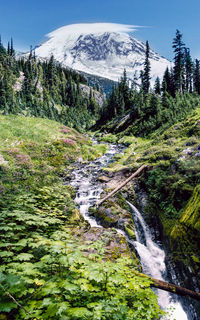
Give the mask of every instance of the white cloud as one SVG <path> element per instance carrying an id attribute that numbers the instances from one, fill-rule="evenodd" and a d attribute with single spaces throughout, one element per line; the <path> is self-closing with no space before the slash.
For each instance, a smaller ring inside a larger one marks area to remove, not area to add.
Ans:
<path id="1" fill-rule="evenodd" d="M 97 34 L 95 33 L 114 32 L 119 32 L 126 33 L 135 31 L 139 26 L 121 24 L 111 23 L 83 23 L 81 24 L 73 24 L 61 27 L 61 28 L 55 30 L 47 35 L 48 38 L 55 38 L 53 37 L 59 38 L 57 37 L 63 38 L 63 36 L 70 35 L 86 34 L 90 33 Z"/>

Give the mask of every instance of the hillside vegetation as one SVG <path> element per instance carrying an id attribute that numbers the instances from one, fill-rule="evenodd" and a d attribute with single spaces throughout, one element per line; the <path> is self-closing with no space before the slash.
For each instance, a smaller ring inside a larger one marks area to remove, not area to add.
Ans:
<path id="1" fill-rule="evenodd" d="M 16 57 L 12 42 L 8 46 L 6 51 L 0 40 L 0 114 L 14 114 L 39 117 L 53 119 L 71 127 L 74 127 L 80 131 L 84 131 L 91 127 L 95 123 L 99 116 L 100 110 L 104 101 L 104 95 L 93 88 L 89 87 L 85 78 L 80 73 L 64 68 L 51 57 L 49 61 L 37 61 L 32 51 L 25 57 Z"/>
<path id="2" fill-rule="evenodd" d="M 76 131 L 51 120 L 14 116 L 0 116 L 0 204 L 1 210 L 0 221 L 1 238 L 0 245 L 0 319 L 110 319 L 149 319 L 158 318 L 161 313 L 157 304 L 156 296 L 150 288 L 150 281 L 139 276 L 137 261 L 132 258 L 128 250 L 126 255 L 113 254 L 111 259 L 106 251 L 106 247 L 113 237 L 112 231 L 102 234 L 102 240 L 92 241 L 83 241 L 82 236 L 87 230 L 88 226 L 80 215 L 73 200 L 75 196 L 74 189 L 68 185 L 64 184 L 64 180 L 70 173 L 77 161 L 86 161 L 94 159 L 106 151 L 106 145 L 93 146 L 90 140 Z"/>

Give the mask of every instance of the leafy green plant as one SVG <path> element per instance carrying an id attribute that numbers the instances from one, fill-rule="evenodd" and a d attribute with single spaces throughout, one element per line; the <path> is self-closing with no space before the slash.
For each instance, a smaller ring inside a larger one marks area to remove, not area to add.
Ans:
<path id="1" fill-rule="evenodd" d="M 146 320 L 159 318 L 162 313 L 158 306 L 156 296 L 150 288 L 150 281 L 142 277 L 136 270 L 134 261 L 124 257 L 111 262 L 106 255 L 103 241 L 89 242 L 83 242 L 77 235 L 84 228 L 84 224 L 78 214 L 73 200 L 75 196 L 73 188 L 63 184 L 62 177 L 70 173 L 74 160 L 81 158 L 89 159 L 97 157 L 107 150 L 104 144 L 93 148 L 90 141 L 71 129 L 64 128 L 54 122 L 51 127 L 49 120 L 39 120 L 24 118 L 22 126 L 22 118 L 1 117 L 2 123 L 6 122 L 6 128 L 13 127 L 7 142 L 1 146 L 0 152 L 7 161 L 0 172 L 1 184 L 0 205 L 1 209 L 0 220 L 1 239 L 0 244 L 0 319 L 39 319 L 63 319 L 110 319 L 141 319 Z M 33 166 L 25 166 L 16 162 L 16 154 L 27 154 Z M 62 142 L 70 134 L 71 140 L 76 141 L 75 147 Z M 71 161 L 65 159 L 63 166 L 63 157 L 66 153 L 70 154 Z M 44 139 L 43 132 L 49 127 L 48 135 Z M 19 149 L 13 154 L 6 151 L 15 148 Z M 0 141 L 5 133 L 5 125 L 4 130 L 0 132 Z M 23 126 L 28 138 L 23 136 Z M 75 227 L 79 232 L 74 234 Z"/>

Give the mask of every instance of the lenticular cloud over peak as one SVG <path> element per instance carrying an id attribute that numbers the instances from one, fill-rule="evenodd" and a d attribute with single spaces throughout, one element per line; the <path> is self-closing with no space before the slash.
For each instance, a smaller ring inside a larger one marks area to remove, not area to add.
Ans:
<path id="1" fill-rule="evenodd" d="M 96 33 L 113 32 L 119 32 L 126 33 L 135 31 L 139 26 L 121 24 L 111 23 L 82 23 L 78 24 L 73 24 L 61 27 L 46 35 L 50 38 L 55 37 L 63 37 L 64 35 L 71 34 L 87 34 L 91 33 L 96 34 Z"/>

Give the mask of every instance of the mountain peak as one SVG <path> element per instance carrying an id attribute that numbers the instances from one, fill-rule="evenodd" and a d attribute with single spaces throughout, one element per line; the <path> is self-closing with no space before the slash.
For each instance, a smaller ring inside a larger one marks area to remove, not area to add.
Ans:
<path id="1" fill-rule="evenodd" d="M 145 45 L 140 41 L 130 36 L 128 33 L 137 29 L 137 26 L 108 23 L 88 23 L 86 24 L 75 24 L 64 26 L 48 34 L 48 40 L 35 49 L 36 56 L 49 59 L 53 55 L 56 60 L 64 66 L 72 68 L 76 70 L 110 79 L 111 80 L 117 81 L 121 78 L 124 69 L 126 69 L 128 78 L 132 79 L 134 74 L 139 78 L 140 72 L 143 69 L 145 57 Z M 151 76 L 153 82 L 157 76 L 162 76 L 167 66 L 170 67 L 170 62 L 160 56 L 152 50 L 150 50 Z"/>

